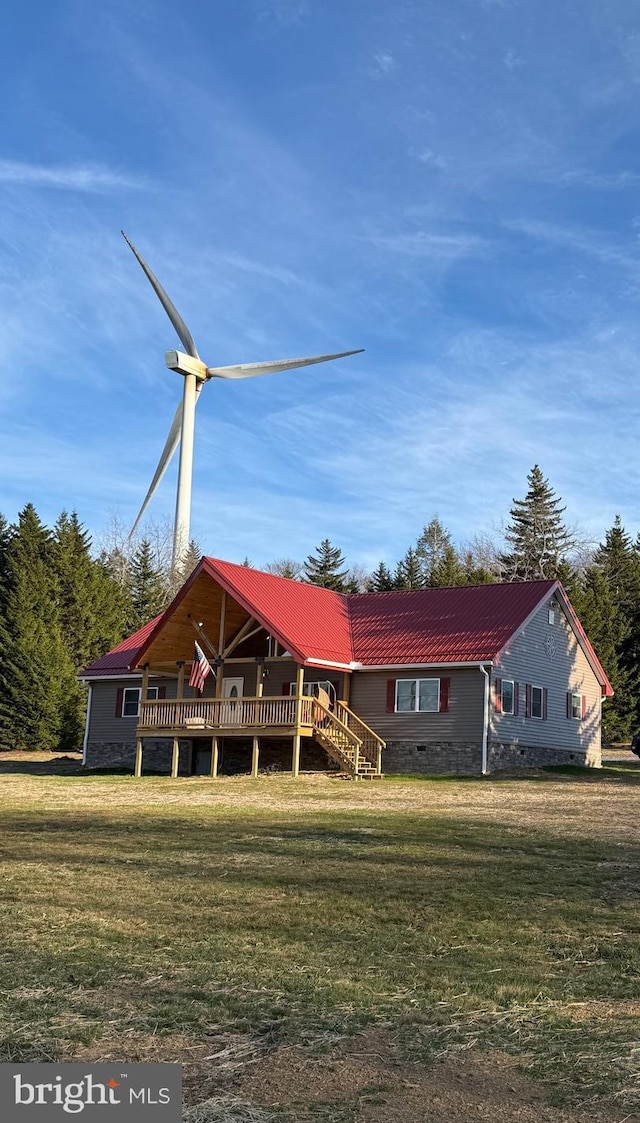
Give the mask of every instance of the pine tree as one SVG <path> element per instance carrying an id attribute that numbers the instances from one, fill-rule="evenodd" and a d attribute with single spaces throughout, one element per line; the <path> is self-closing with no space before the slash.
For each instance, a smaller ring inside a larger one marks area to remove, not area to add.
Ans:
<path id="1" fill-rule="evenodd" d="M 341 568 L 346 565 L 345 560 L 339 548 L 333 546 L 327 537 L 320 544 L 316 549 L 315 555 L 309 555 L 304 563 L 305 580 L 310 583 L 339 592 L 346 591 L 348 572 L 346 568 Z"/>
<path id="2" fill-rule="evenodd" d="M 627 669 L 623 664 L 624 653 L 630 634 L 630 623 L 616 598 L 615 592 L 602 568 L 598 565 L 591 565 L 583 575 L 579 585 L 575 588 L 571 599 L 579 618 L 614 689 L 614 697 L 606 701 L 602 711 L 603 733 L 609 742 L 627 741 L 635 731 L 635 703 L 638 681 L 637 668 Z"/>
<path id="3" fill-rule="evenodd" d="M 57 576 L 59 593 L 59 614 L 65 646 L 77 674 L 121 639 L 124 635 L 126 602 L 117 583 L 110 577 L 102 563 L 91 557 L 91 539 L 80 523 L 76 512 L 69 515 L 63 511 L 56 522 L 52 547 L 52 564 Z M 61 740 L 61 749 L 76 750 L 81 747 L 86 708 L 86 689 L 76 680 L 63 705 Z"/>
<path id="4" fill-rule="evenodd" d="M 401 590 L 407 590 L 420 589 L 425 587 L 422 563 L 415 549 L 411 546 L 405 555 L 397 565 L 394 577 L 394 584 L 396 589 Z"/>
<path id="5" fill-rule="evenodd" d="M 0 621 L 3 617 L 6 603 L 6 598 L 8 586 L 8 553 L 11 536 L 11 528 L 5 517 L 0 512 Z"/>
<path id="6" fill-rule="evenodd" d="M 131 564 L 131 580 L 130 593 L 131 605 L 127 631 L 132 632 L 141 627 L 166 607 L 168 596 L 166 584 L 162 572 L 154 566 L 151 545 L 147 539 L 143 539 L 134 553 Z"/>
<path id="7" fill-rule="evenodd" d="M 392 573 L 384 561 L 381 561 L 375 571 L 371 574 L 368 585 L 368 591 L 375 592 L 384 592 L 393 590 L 396 587 Z"/>
<path id="8" fill-rule="evenodd" d="M 453 545 L 448 544 L 444 549 L 440 558 L 434 565 L 431 571 L 429 582 L 430 587 L 444 587 L 459 586 L 467 584 L 467 578 L 464 567 Z"/>
<path id="9" fill-rule="evenodd" d="M 58 748 L 64 741 L 64 712 L 69 698 L 76 690 L 75 670 L 64 641 L 60 618 L 60 589 L 54 562 L 52 536 L 39 519 L 33 505 L 29 504 L 22 512 L 8 544 L 6 562 L 6 600 L 0 635 L 0 744 L 3 748 L 34 749 Z"/>
<path id="10" fill-rule="evenodd" d="M 556 579 L 559 569 L 573 543 L 572 537 L 565 527 L 562 516 L 566 508 L 560 506 L 561 501 L 555 494 L 538 466 L 534 465 L 527 478 L 529 487 L 524 500 L 514 499 L 510 514 L 511 522 L 504 535 L 511 547 L 511 552 L 502 556 L 506 580 L 529 580 Z"/>
<path id="11" fill-rule="evenodd" d="M 429 523 L 425 525 L 417 541 L 415 549 L 421 564 L 426 585 L 433 585 L 432 575 L 438 566 L 442 566 L 447 551 L 453 548 L 451 536 L 440 521 L 436 514 Z"/>

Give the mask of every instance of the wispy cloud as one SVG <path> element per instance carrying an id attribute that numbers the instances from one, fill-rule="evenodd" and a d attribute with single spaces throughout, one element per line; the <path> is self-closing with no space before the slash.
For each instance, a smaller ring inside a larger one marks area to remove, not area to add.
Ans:
<path id="1" fill-rule="evenodd" d="M 149 186 L 145 180 L 96 164 L 60 166 L 35 164 L 8 160 L 0 160 L 0 183 L 36 186 L 83 192 L 101 192 L 115 190 L 137 190 Z"/>

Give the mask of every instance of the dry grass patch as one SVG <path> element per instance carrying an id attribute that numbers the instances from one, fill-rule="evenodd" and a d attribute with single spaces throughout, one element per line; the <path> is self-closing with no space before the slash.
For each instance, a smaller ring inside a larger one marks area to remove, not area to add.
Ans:
<path id="1" fill-rule="evenodd" d="M 0 920 L 3 1002 L 0 1025 L 6 1059 L 163 1059 L 184 1061 L 188 1103 L 209 1100 L 239 1111 L 244 1101 L 281 1119 L 305 1118 L 301 1104 L 260 1102 L 245 1075 L 296 1056 L 308 1082 L 312 1064 L 345 1064 L 345 1051 L 358 1033 L 382 1032 L 381 1060 L 366 1063 L 381 1072 L 391 1057 L 420 1075 L 424 1063 L 450 1064 L 489 1055 L 512 1056 L 560 1099 L 619 1108 L 619 1118 L 635 1109 L 637 1074 L 640 855 L 636 822 L 640 773 L 622 770 L 599 774 L 542 774 L 526 779 L 422 781 L 389 780 L 377 785 L 341 783 L 324 777 L 202 780 L 4 773 L 2 798 Z M 399 1119 L 358 1094 L 318 1107 L 309 1090 L 306 1110 L 342 1120 Z"/>

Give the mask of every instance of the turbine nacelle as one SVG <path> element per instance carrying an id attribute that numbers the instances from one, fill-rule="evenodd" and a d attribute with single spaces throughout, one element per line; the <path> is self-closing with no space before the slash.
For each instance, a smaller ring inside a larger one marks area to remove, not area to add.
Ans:
<path id="1" fill-rule="evenodd" d="M 185 376 L 190 375 L 194 375 L 199 382 L 204 382 L 210 377 L 207 373 L 207 366 L 199 359 L 176 350 L 170 350 L 165 353 L 165 364 L 169 369 Z"/>

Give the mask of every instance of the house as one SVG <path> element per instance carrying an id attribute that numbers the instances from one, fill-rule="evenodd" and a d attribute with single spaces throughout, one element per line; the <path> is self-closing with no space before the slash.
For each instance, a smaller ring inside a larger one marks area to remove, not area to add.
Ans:
<path id="1" fill-rule="evenodd" d="M 601 703 L 612 694 L 612 687 L 560 583 L 551 581 L 346 595 L 205 556 L 166 611 L 87 669 L 81 677 L 90 686 L 83 762 L 89 767 L 123 766 L 182 774 L 272 768 L 291 770 L 331 767 L 355 777 L 377 777 L 383 772 L 446 772 L 479 774 L 507 767 L 567 763 L 600 765 Z M 202 695 L 187 685 L 197 640 L 213 666 Z"/>

